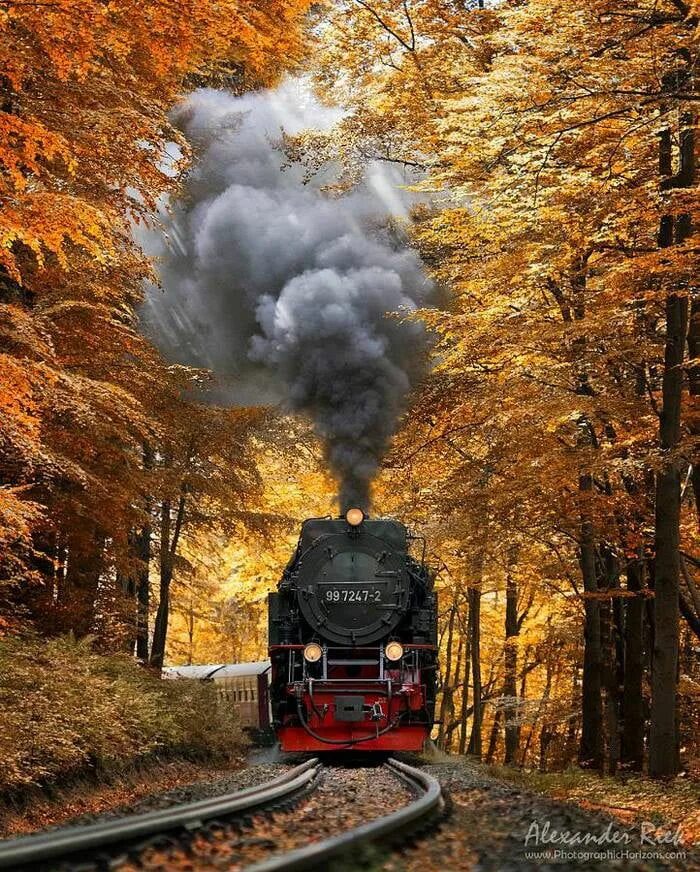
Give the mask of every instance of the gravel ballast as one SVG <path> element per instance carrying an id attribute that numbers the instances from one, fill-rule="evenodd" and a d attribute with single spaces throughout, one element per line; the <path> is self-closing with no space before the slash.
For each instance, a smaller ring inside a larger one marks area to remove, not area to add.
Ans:
<path id="1" fill-rule="evenodd" d="M 386 767 L 329 766 L 323 769 L 317 788 L 292 809 L 252 815 L 242 823 L 214 825 L 194 834 L 186 841 L 148 847 L 136 858 L 112 866 L 119 872 L 138 872 L 145 869 L 154 872 L 213 872 L 217 870 L 237 872 L 274 854 L 286 853 L 361 825 L 373 819 L 389 813 L 411 802 L 413 797 L 407 786 Z M 347 858 L 338 862 L 344 868 L 349 868 Z"/>
<path id="2" fill-rule="evenodd" d="M 605 814 L 588 812 L 573 804 L 551 799 L 490 776 L 483 767 L 462 758 L 447 758 L 421 765 L 440 781 L 450 798 L 451 814 L 439 829 L 401 855 L 395 855 L 382 866 L 384 872 L 504 872 L 528 872 L 536 870 L 636 870 L 640 872 L 655 870 L 700 870 L 700 857 L 696 846 L 667 844 L 655 845 L 640 841 L 640 827 L 623 824 Z M 574 839 L 597 838 L 599 843 L 562 843 L 561 836 L 565 831 Z M 673 833 L 664 831 L 670 840 Z"/>

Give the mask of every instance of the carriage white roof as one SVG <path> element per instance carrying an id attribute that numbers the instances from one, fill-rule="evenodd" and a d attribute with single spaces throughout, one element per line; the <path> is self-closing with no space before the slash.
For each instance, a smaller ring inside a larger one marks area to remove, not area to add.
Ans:
<path id="1" fill-rule="evenodd" d="M 166 679 L 191 679 L 198 680 L 250 676 L 262 674 L 270 668 L 270 660 L 247 663 L 221 664 L 195 665 L 171 667 L 165 667 L 162 671 L 162 677 Z"/>

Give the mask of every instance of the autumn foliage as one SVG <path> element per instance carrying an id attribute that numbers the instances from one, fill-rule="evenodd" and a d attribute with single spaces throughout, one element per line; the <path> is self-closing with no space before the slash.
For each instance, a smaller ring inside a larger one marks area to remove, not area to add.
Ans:
<path id="1" fill-rule="evenodd" d="M 160 752 L 178 753 L 195 759 L 213 752 L 224 759 L 246 745 L 233 711 L 218 705 L 213 685 L 162 681 L 137 666 L 129 656 L 116 657 L 95 654 L 88 639 L 78 643 L 69 636 L 50 640 L 7 640 L 0 643 L 0 697 L 3 707 L 3 728 L 0 744 L 1 777 L 0 790 L 5 793 L 81 773 L 88 767 L 98 770 L 148 758 Z M 202 718 L 193 719 L 191 714 L 195 706 Z"/>
<path id="2" fill-rule="evenodd" d="M 374 485 L 376 511 L 397 516 L 428 539 L 441 593 L 440 747 L 521 767 L 563 768 L 575 761 L 596 771 L 643 770 L 666 776 L 698 761 L 700 613 L 698 531 L 700 479 L 697 127 L 698 3 L 682 0 L 579 3 L 568 0 L 488 3 L 441 0 L 330 0 L 322 5 L 293 0 L 182 3 L 70 0 L 38 5 L 0 1 L 0 197 L 0 633 L 32 627 L 49 638 L 69 630 L 105 651 L 123 650 L 158 669 L 168 651 L 177 660 L 253 659 L 264 654 L 263 602 L 290 550 L 300 519 L 332 510 L 334 493 L 318 447 L 304 422 L 261 409 L 219 409 L 200 404 L 208 375 L 165 363 L 138 329 L 136 310 L 152 267 L 132 241 L 132 225 L 147 220 L 191 157 L 166 115 L 176 98 L 193 85 L 214 84 L 240 91 L 274 83 L 285 70 L 303 66 L 324 98 L 346 108 L 335 130 L 286 141 L 290 160 L 303 160 L 311 175 L 329 160 L 341 167 L 341 187 L 352 188 L 370 160 L 400 166 L 417 205 L 402 229 L 443 291 L 441 306 L 416 313 L 434 333 L 433 362 Z M 184 151 L 180 166 L 167 151 L 173 141 Z"/>
<path id="3" fill-rule="evenodd" d="M 139 513 L 139 495 L 144 493 L 143 443 L 158 440 L 176 413 L 177 397 L 190 376 L 166 368 L 136 329 L 135 310 L 149 266 L 131 241 L 130 224 L 149 214 L 156 200 L 172 183 L 162 167 L 167 142 L 176 138 L 167 121 L 167 111 L 190 77 L 227 76 L 238 88 L 272 81 L 299 53 L 298 25 L 305 3 L 284 2 L 259 6 L 247 3 L 204 4 L 57 2 L 48 4 L 4 3 L 0 8 L 2 43 L 0 187 L 2 375 L 2 490 L 0 494 L 0 532 L 4 546 L 3 577 L 9 580 L 44 578 L 41 553 L 49 563 L 60 562 L 61 525 L 69 532 L 83 526 L 81 551 L 105 538 L 113 542 L 116 563 Z M 45 521 L 45 543 L 31 538 L 40 517 Z"/>
<path id="4" fill-rule="evenodd" d="M 699 677 L 693 655 L 700 637 L 697 548 L 698 493 L 697 452 L 697 107 L 697 6 L 676 0 L 655 4 L 546 2 L 457 4 L 424 0 L 402 3 L 349 1 L 333 5 L 314 64 L 320 89 L 350 108 L 334 140 L 323 142 L 324 151 L 351 169 L 369 156 L 404 166 L 407 183 L 427 196 L 414 213 L 413 238 L 437 279 L 452 293 L 453 307 L 420 313 L 437 334 L 436 365 L 402 430 L 378 487 L 383 510 L 411 519 L 427 534 L 444 566 L 445 652 L 441 743 L 515 763 L 562 764 L 577 755 L 589 767 L 641 766 L 649 724 L 650 767 L 657 775 L 677 771 L 679 741 L 672 714 L 679 706 L 684 747 L 697 730 Z"/>
<path id="5" fill-rule="evenodd" d="M 49 636 L 70 630 L 106 651 L 131 650 L 139 633 L 142 660 L 149 660 L 149 557 L 159 551 L 161 599 L 166 607 L 168 583 L 179 560 L 182 529 L 241 523 L 241 511 L 221 509 L 223 498 L 233 507 L 232 489 L 254 493 L 256 477 L 242 434 L 252 421 L 249 414 L 207 408 L 190 398 L 207 387 L 203 375 L 167 365 L 138 330 L 137 308 L 152 268 L 132 239 L 132 227 L 150 216 L 157 200 L 174 185 L 174 171 L 166 156 L 167 144 L 179 140 L 166 115 L 178 96 L 197 83 L 224 83 L 237 90 L 272 83 L 298 59 L 305 2 L 121 2 L 100 3 L 87 0 L 28 3 L 0 2 L 0 465 L 0 634 L 31 628 Z M 160 616 L 154 663 L 162 662 L 168 610 Z"/>

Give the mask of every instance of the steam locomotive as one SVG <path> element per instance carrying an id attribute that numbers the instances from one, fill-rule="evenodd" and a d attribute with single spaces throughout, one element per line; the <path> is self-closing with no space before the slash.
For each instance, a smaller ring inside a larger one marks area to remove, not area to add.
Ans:
<path id="1" fill-rule="evenodd" d="M 420 562 L 409 553 L 410 538 L 404 525 L 395 520 L 369 519 L 360 508 L 350 508 L 342 518 L 310 518 L 303 523 L 298 545 L 284 572 L 276 592 L 269 594 L 269 653 L 272 666 L 270 691 L 273 725 L 283 751 L 333 751 L 353 749 L 372 751 L 420 751 L 429 737 L 434 719 L 437 658 L 437 605 L 432 576 L 425 564 L 425 546 Z"/>

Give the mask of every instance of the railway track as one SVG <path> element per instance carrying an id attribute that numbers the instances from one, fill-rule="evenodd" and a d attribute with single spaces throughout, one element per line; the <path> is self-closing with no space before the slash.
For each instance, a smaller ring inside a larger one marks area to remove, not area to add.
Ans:
<path id="1" fill-rule="evenodd" d="M 368 846 L 389 842 L 395 844 L 409 836 L 414 837 L 421 829 L 439 818 L 444 811 L 445 803 L 439 782 L 432 776 L 397 760 L 390 759 L 386 765 L 394 775 L 407 784 L 414 796 L 413 801 L 389 814 L 381 816 L 360 826 L 284 854 L 278 855 L 246 867 L 246 872 L 291 872 L 295 870 L 328 869 L 334 860 L 351 854 L 359 859 L 363 849 Z"/>
<path id="2" fill-rule="evenodd" d="M 233 793 L 129 817 L 84 826 L 68 827 L 12 839 L 0 843 L 0 869 L 22 870 L 50 868 L 66 861 L 78 860 L 124 846 L 184 829 L 192 831 L 208 822 L 244 815 L 288 801 L 312 788 L 321 766 L 316 757 L 266 783 Z"/>
<path id="3" fill-rule="evenodd" d="M 136 868 L 179 868 L 175 856 L 162 867 L 142 858 L 165 842 L 177 847 L 177 852 L 183 860 L 182 837 L 196 839 L 207 846 L 211 840 L 209 834 L 213 828 L 226 829 L 231 820 L 250 819 L 256 812 L 287 807 L 313 792 L 327 772 L 316 757 L 263 784 L 230 794 L 133 816 L 84 826 L 68 827 L 0 842 L 0 869 L 25 870 Z M 390 759 L 382 769 L 410 799 L 406 804 L 388 813 L 320 839 L 317 832 L 306 834 L 303 845 L 244 865 L 246 872 L 275 872 L 281 870 L 329 869 L 334 859 L 352 854 L 357 857 L 371 845 L 399 842 L 437 818 L 445 807 L 439 782 L 431 776 L 398 760 Z M 231 859 L 236 868 L 243 868 L 233 853 Z M 201 858 L 202 868 L 207 868 L 207 856 Z"/>

